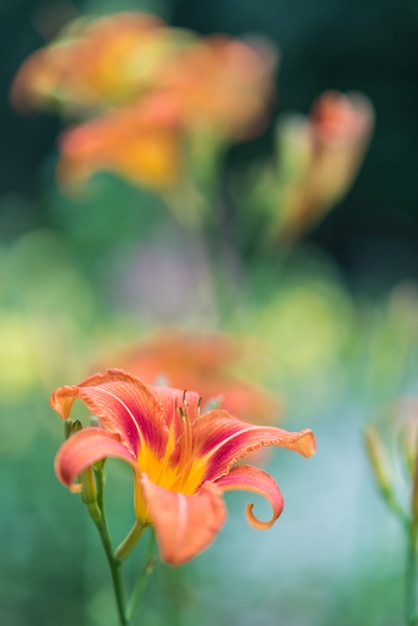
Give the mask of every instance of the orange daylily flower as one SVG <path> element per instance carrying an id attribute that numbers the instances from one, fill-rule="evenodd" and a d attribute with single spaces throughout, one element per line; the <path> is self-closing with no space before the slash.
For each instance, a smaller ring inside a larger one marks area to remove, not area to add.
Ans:
<path id="1" fill-rule="evenodd" d="M 77 116 L 101 112 L 110 108 L 127 105 L 151 93 L 165 92 L 182 112 L 184 122 L 189 131 L 206 132 L 230 139 L 240 139 L 257 133 L 266 121 L 268 108 L 275 89 L 272 75 L 277 55 L 272 45 L 261 41 L 249 43 L 223 35 L 201 38 L 189 31 L 168 26 L 163 20 L 149 14 L 137 12 L 121 12 L 94 20 L 78 19 L 70 23 L 53 42 L 32 54 L 21 66 L 12 84 L 11 99 L 16 108 L 24 110 L 45 106 L 59 106 Z"/>
<path id="2" fill-rule="evenodd" d="M 61 157 L 58 166 L 58 179 L 66 185 L 83 182 L 98 171 L 109 171 L 120 175 L 134 183 L 159 189 L 171 187 L 180 177 L 182 161 L 181 146 L 181 137 L 179 131 L 179 112 L 164 95 L 156 94 L 144 98 L 133 105 L 112 112 L 69 129 L 62 134 L 59 143 Z"/>
<path id="3" fill-rule="evenodd" d="M 65 109 L 77 113 L 103 110 L 111 106 L 127 104 L 139 96 L 147 93 L 155 88 L 161 70 L 176 48 L 190 38 L 186 31 L 168 28 L 162 20 L 150 14 L 131 12 L 123 12 L 94 20 L 78 19 L 68 25 L 52 43 L 37 51 L 28 58 L 21 67 L 12 85 L 11 98 L 16 107 L 25 110 L 35 107 L 58 103 Z"/>
<path id="4" fill-rule="evenodd" d="M 267 120 L 267 114 L 274 90 L 272 75 L 276 57 L 273 47 L 260 42 L 251 44 L 226 36 L 200 37 L 186 30 L 170 27 L 157 17 L 139 12 L 126 12 L 111 15 L 95 20 L 78 19 L 68 25 L 53 42 L 33 54 L 23 63 L 12 84 L 11 99 L 14 106 L 23 111 L 38 107 L 53 107 L 74 118 L 89 120 L 65 132 L 58 142 L 62 156 L 58 169 L 58 175 L 62 183 L 80 183 L 101 170 L 110 171 L 134 183 L 171 193 L 174 205 L 184 202 L 182 194 L 199 197 L 199 190 L 184 175 L 188 169 L 198 177 L 199 168 L 205 168 L 215 148 L 227 140 L 240 140 L 259 132 Z M 188 160 L 189 168 L 182 166 Z"/>
<path id="5" fill-rule="evenodd" d="M 223 408 L 239 418 L 253 423 L 276 422 L 280 412 L 280 403 L 274 395 L 261 386 L 247 380 L 238 377 L 233 374 L 233 368 L 241 361 L 245 361 L 244 350 L 229 338 L 220 334 L 177 331 L 163 332 L 131 349 L 112 356 L 112 360 L 116 365 L 145 380 L 156 382 L 160 379 L 165 380 L 171 386 L 182 389 L 199 389 L 203 407 L 210 400 L 219 399 Z"/>
<path id="6" fill-rule="evenodd" d="M 208 131 L 222 137 L 235 140 L 249 137 L 258 133 L 267 122 L 268 110 L 275 90 L 273 76 L 277 54 L 271 45 L 261 44 L 261 40 L 253 45 L 225 35 L 213 35 L 204 38 L 192 45 L 181 49 L 166 67 L 162 77 L 162 86 L 170 90 L 184 114 L 184 124 L 193 132 Z"/>
<path id="7" fill-rule="evenodd" d="M 208 547 L 222 527 L 226 517 L 226 508 L 222 496 L 223 491 L 239 489 L 256 493 L 266 498 L 272 506 L 272 518 L 262 522 L 254 515 L 252 503 L 246 506 L 246 518 L 252 526 L 259 529 L 270 529 L 283 510 L 283 496 L 271 475 L 257 468 L 236 463 L 250 452 L 263 446 L 282 446 L 308 457 L 315 453 L 315 437 L 310 429 L 292 433 L 278 428 L 257 426 L 242 422 L 224 410 L 213 410 L 201 415 L 199 411 L 199 396 L 194 392 L 182 392 L 176 389 L 152 387 L 122 370 L 111 369 L 103 374 L 95 374 L 77 385 L 58 388 L 51 396 L 51 406 L 66 420 L 69 416 L 75 399 L 82 400 L 90 412 L 99 418 L 101 427 L 89 427 L 76 433 L 64 442 L 56 456 L 55 467 L 59 480 L 73 491 L 81 490 L 75 482 L 80 473 L 95 463 L 108 457 L 120 458 L 132 466 L 134 474 L 134 504 L 137 521 L 142 526 L 154 526 L 162 560 L 176 566 L 192 558 Z"/>

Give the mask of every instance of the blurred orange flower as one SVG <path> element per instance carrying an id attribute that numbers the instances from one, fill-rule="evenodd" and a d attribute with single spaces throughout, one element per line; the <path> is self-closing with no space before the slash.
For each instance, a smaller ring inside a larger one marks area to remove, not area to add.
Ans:
<path id="1" fill-rule="evenodd" d="M 192 391 L 183 392 L 176 389 L 146 386 L 141 380 L 121 370 L 112 369 L 103 374 L 96 374 L 74 386 L 57 388 L 51 397 L 51 406 L 66 420 L 69 416 L 75 399 L 80 399 L 100 421 L 100 427 L 89 427 L 78 431 L 67 439 L 58 451 L 55 461 L 56 473 L 61 482 L 76 492 L 83 488 L 74 482 L 80 474 L 97 462 L 108 457 L 120 458 L 131 465 L 134 471 L 134 500 L 137 537 L 146 526 L 153 526 L 163 561 L 176 566 L 192 558 L 208 547 L 222 527 L 226 517 L 226 507 L 222 496 L 223 492 L 236 489 L 253 492 L 266 498 L 272 506 L 272 518 L 268 521 L 261 521 L 253 514 L 253 504 L 247 504 L 246 515 L 249 524 L 260 530 L 270 528 L 283 511 L 283 498 L 278 486 L 270 475 L 256 467 L 236 463 L 251 451 L 264 446 L 282 446 L 308 457 L 315 453 L 315 437 L 310 429 L 292 433 L 278 428 L 249 425 L 223 410 L 213 410 L 200 415 L 198 394 Z"/>
<path id="2" fill-rule="evenodd" d="M 111 171 L 134 183 L 177 192 L 170 196 L 172 209 L 185 202 L 184 197 L 193 197 L 196 205 L 201 205 L 199 185 L 220 145 L 227 141 L 244 139 L 260 131 L 266 123 L 268 110 L 274 91 L 273 71 L 277 55 L 272 46 L 260 41 L 251 44 L 226 36 L 199 37 L 191 32 L 171 27 L 157 17 L 137 12 L 109 15 L 93 21 L 82 19 L 75 20 L 49 45 L 35 53 L 22 65 L 12 85 L 11 98 L 16 107 L 23 110 L 35 107 L 56 106 L 64 113 L 80 118 L 100 116 L 66 132 L 59 142 L 62 155 L 58 170 L 60 180 L 65 183 L 81 182 L 100 170 Z M 181 177 L 187 170 L 189 177 Z"/>
<path id="3" fill-rule="evenodd" d="M 170 99 L 181 110 L 185 127 L 195 131 L 208 130 L 218 136 L 239 139 L 253 134 L 263 126 L 274 89 L 273 72 L 277 55 L 272 45 L 261 41 L 251 44 L 226 36 L 213 36 L 201 38 L 191 32 L 170 27 L 156 17 L 142 13 L 128 12 L 108 16 L 91 22 L 79 19 L 69 25 L 54 42 L 31 55 L 21 67 L 12 85 L 11 98 L 16 107 L 22 109 L 57 104 L 76 115 L 100 112 L 110 107 L 127 105 L 148 94 L 161 91 L 170 93 Z"/>
<path id="4" fill-rule="evenodd" d="M 192 45 L 181 50 L 166 67 L 161 84 L 170 89 L 184 115 L 184 123 L 193 132 L 209 131 L 220 137 L 237 140 L 254 135 L 262 129 L 267 121 L 269 108 L 274 92 L 273 70 L 276 63 L 277 54 L 271 45 L 260 40 L 252 44 L 224 35 L 214 35 L 203 38 Z"/>
<path id="5" fill-rule="evenodd" d="M 58 104 L 74 114 L 98 112 L 111 106 L 127 104 L 139 96 L 145 94 L 159 86 L 159 73 L 176 49 L 191 37 L 186 31 L 168 28 L 164 22 L 155 16 L 137 12 L 127 12 L 107 16 L 93 21 L 79 19 L 69 24 L 54 42 L 31 55 L 20 68 L 12 86 L 11 98 L 16 107 L 22 109 Z"/>
<path id="6" fill-rule="evenodd" d="M 195 204 L 202 204 L 198 183 L 205 175 L 218 146 L 226 141 L 243 139 L 258 132 L 267 121 L 267 113 L 274 89 L 273 72 L 276 56 L 272 46 L 260 41 L 251 45 L 225 35 L 202 38 L 188 31 L 170 27 L 159 18 L 143 13 L 127 12 L 107 16 L 96 20 L 77 19 L 73 22 L 49 45 L 31 55 L 17 73 L 11 89 L 11 100 L 20 110 L 53 105 L 64 113 L 80 118 L 100 115 L 66 131 L 58 142 L 62 156 L 58 168 L 59 181 L 67 184 L 83 182 L 99 170 L 110 171 L 137 184 L 171 192 L 172 209 L 183 202 L 182 192 L 194 198 Z"/>
<path id="7" fill-rule="evenodd" d="M 218 334 L 173 331 L 162 333 L 132 349 L 112 356 L 112 362 L 135 375 L 154 384 L 160 381 L 171 386 L 182 389 L 199 389 L 204 404 L 212 400 L 221 402 L 222 407 L 243 420 L 259 423 L 266 421 L 270 423 L 277 421 L 280 415 L 280 403 L 274 395 L 259 385 L 234 375 L 233 371 L 240 362 L 245 361 L 244 351 L 228 337 Z"/>
<path id="8" fill-rule="evenodd" d="M 128 107 L 117 110 L 69 129 L 63 133 L 59 141 L 61 157 L 58 166 L 58 180 L 66 185 L 83 182 L 98 171 L 107 171 L 115 173 L 135 183 L 159 189 L 165 189 L 175 184 L 180 177 L 182 169 L 181 135 L 178 111 L 170 101 L 158 94 L 149 96 Z"/>
<path id="9" fill-rule="evenodd" d="M 45 105 L 49 102 L 59 102 L 66 108 L 78 112 L 99 110 L 114 105 L 124 105 L 151 91 L 170 90 L 175 100 L 181 104 L 185 120 L 191 125 L 214 126 L 216 132 L 235 138 L 252 133 L 263 119 L 274 89 L 272 77 L 276 56 L 272 46 L 260 43 L 251 45 L 227 36 L 215 36 L 200 38 L 187 31 L 169 27 L 157 17 L 143 13 L 128 12 L 108 16 L 91 22 L 79 19 L 69 25 L 54 42 L 31 55 L 21 67 L 12 85 L 12 102 L 21 109 Z"/>

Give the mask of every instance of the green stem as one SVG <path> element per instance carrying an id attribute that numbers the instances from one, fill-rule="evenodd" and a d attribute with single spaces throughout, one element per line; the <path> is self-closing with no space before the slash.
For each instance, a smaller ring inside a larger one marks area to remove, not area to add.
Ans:
<path id="1" fill-rule="evenodd" d="M 155 544 L 155 534 L 151 529 L 151 535 L 147 553 L 144 568 L 138 579 L 136 584 L 133 590 L 127 606 L 126 614 L 129 622 L 131 621 L 139 603 L 142 597 L 151 573 L 152 573 L 155 559 L 153 555 Z"/>
<path id="2" fill-rule="evenodd" d="M 121 563 L 114 557 L 112 545 L 106 522 L 103 515 L 101 520 L 95 523 L 98 530 L 110 569 L 115 597 L 117 610 L 120 626 L 128 626 L 129 620 L 126 618 L 120 572 L 120 567 Z"/>
<path id="3" fill-rule="evenodd" d="M 417 550 L 418 528 L 418 524 L 416 520 L 411 520 L 407 528 L 407 553 L 406 576 L 406 618 L 408 626 L 416 626 L 418 623 L 418 618 L 416 605 L 417 577 Z"/>
<path id="4" fill-rule="evenodd" d="M 94 469 L 94 476 L 85 476 L 85 484 L 89 487 L 84 498 L 88 511 L 98 530 L 110 569 L 118 616 L 119 626 L 129 626 L 135 611 L 143 594 L 145 587 L 153 568 L 154 563 L 153 552 L 155 545 L 155 537 L 152 531 L 151 539 L 146 557 L 145 566 L 134 588 L 127 607 L 125 605 L 120 569 L 123 560 L 129 556 L 147 526 L 136 521 L 128 535 L 115 552 L 114 551 L 106 520 L 104 505 L 104 463 L 97 463 Z M 92 487 L 97 487 L 97 492 Z"/>
<path id="5" fill-rule="evenodd" d="M 97 499 L 96 506 L 93 510 L 88 506 L 89 512 L 98 530 L 105 553 L 110 569 L 113 587 L 114 591 L 119 622 L 120 626 L 129 626 L 129 621 L 126 616 L 120 571 L 120 561 L 114 555 L 111 538 L 108 529 L 104 509 L 104 473 L 103 464 L 98 464 L 95 469 L 95 473 L 97 481 Z M 97 513 L 99 510 L 99 516 Z"/>

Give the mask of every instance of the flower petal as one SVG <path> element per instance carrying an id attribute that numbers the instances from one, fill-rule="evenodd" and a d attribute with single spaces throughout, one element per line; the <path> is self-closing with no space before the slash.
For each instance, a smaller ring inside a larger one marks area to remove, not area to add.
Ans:
<path id="1" fill-rule="evenodd" d="M 129 450 L 122 444 L 118 435 L 110 433 L 100 428 L 91 427 L 82 430 L 69 437 L 63 444 L 58 451 L 55 460 L 55 471 L 59 480 L 73 491 L 79 491 L 79 486 L 74 484 L 74 481 L 81 472 L 98 461 L 108 457 L 112 457 L 121 458 L 134 466 L 135 459 Z"/>
<path id="2" fill-rule="evenodd" d="M 207 464 L 207 471 L 204 479 L 213 481 L 226 474 L 231 466 L 250 452 L 264 446 L 278 446 L 287 448 L 308 457 L 315 453 L 316 445 L 315 438 L 311 429 L 305 429 L 298 432 L 289 432 L 279 428 L 250 425 L 235 418 L 225 411 L 218 411 L 214 410 L 202 415 L 200 419 L 195 425 L 196 431 L 195 436 L 201 441 L 201 448 L 199 453 L 203 462 Z"/>
<path id="3" fill-rule="evenodd" d="M 73 386 L 65 386 L 55 390 L 51 397 L 50 404 L 64 419 L 68 418 L 75 399 L 77 398 L 83 401 L 91 413 L 98 417 L 103 427 L 110 432 L 119 434 L 123 443 L 136 455 L 140 444 L 145 444 L 159 457 L 164 453 L 165 445 L 168 435 L 168 429 L 165 422 L 163 409 L 150 388 L 138 379 L 122 370 L 111 369 L 102 374 L 96 374 Z"/>
<path id="4" fill-rule="evenodd" d="M 161 555 L 162 560 L 172 565 L 179 565 L 191 559 L 209 546 L 223 525 L 226 518 L 226 508 L 222 496 L 222 491 L 215 485 L 208 483 L 204 484 L 197 495 L 187 496 L 181 493 L 171 492 L 151 482 L 146 474 L 142 474 L 140 479 L 143 496 L 148 506 L 149 516 L 153 523 Z"/>
<path id="5" fill-rule="evenodd" d="M 220 478 L 215 483 L 225 491 L 239 489 L 254 492 L 266 498 L 270 503 L 273 510 L 273 514 L 271 520 L 267 521 L 262 521 L 256 518 L 253 512 L 253 504 L 247 504 L 246 511 L 246 517 L 250 525 L 259 530 L 265 530 L 271 527 L 283 511 L 284 503 L 283 497 L 278 486 L 272 477 L 261 469 L 250 466 L 238 465 L 231 469 L 227 475 Z"/>

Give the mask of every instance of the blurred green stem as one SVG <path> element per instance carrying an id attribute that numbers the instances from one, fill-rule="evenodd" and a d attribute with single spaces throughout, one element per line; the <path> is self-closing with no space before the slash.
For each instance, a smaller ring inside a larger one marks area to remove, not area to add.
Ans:
<path id="1" fill-rule="evenodd" d="M 409 523 L 407 530 L 408 539 L 407 548 L 406 586 L 406 616 L 408 626 L 416 626 L 418 623 L 418 616 L 416 604 L 417 578 L 417 550 L 418 528 L 418 520 L 412 519 Z"/>
<path id="2" fill-rule="evenodd" d="M 128 619 L 128 624 L 132 619 L 134 614 L 141 599 L 150 576 L 153 570 L 155 559 L 153 554 L 155 547 L 155 534 L 151 529 L 151 535 L 144 568 L 133 590 L 127 606 L 126 614 Z"/>

